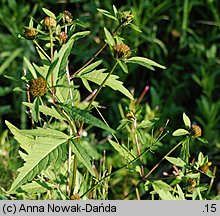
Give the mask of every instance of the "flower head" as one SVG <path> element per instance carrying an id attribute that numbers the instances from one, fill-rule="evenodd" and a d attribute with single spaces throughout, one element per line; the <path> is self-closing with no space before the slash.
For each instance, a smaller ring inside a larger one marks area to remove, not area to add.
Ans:
<path id="1" fill-rule="evenodd" d="M 206 163 L 199 168 L 202 172 L 207 173 L 209 169 L 209 166 L 213 165 L 212 164 L 212 162 L 208 162 Z"/>
<path id="2" fill-rule="evenodd" d="M 49 29 L 52 29 L 56 27 L 57 23 L 55 19 L 51 17 L 46 17 L 43 21 L 45 27 Z"/>
<path id="3" fill-rule="evenodd" d="M 58 34 L 58 36 L 60 44 L 65 44 L 67 41 L 68 36 L 66 32 L 62 31 Z"/>
<path id="4" fill-rule="evenodd" d="M 30 90 L 31 95 L 35 97 L 38 96 L 42 96 L 46 93 L 47 89 L 47 84 L 46 80 L 42 77 L 38 77 L 40 78 L 34 79 L 30 82 L 29 92 Z"/>
<path id="5" fill-rule="evenodd" d="M 134 16 L 131 11 L 125 11 L 123 12 L 122 13 L 122 17 L 121 22 L 125 25 L 129 24 L 130 23 L 131 23 L 134 18 Z"/>
<path id="6" fill-rule="evenodd" d="M 65 21 L 68 23 L 72 21 L 73 17 L 71 13 L 68 11 L 66 10 L 63 12 L 64 20 Z"/>
<path id="7" fill-rule="evenodd" d="M 202 133 L 202 131 L 201 127 L 195 124 L 193 124 L 191 128 L 192 131 L 191 132 L 193 137 L 196 138 L 201 137 Z"/>
<path id="8" fill-rule="evenodd" d="M 37 32 L 34 28 L 26 28 L 24 34 L 25 38 L 29 40 L 34 40 L 36 38 Z"/>
<path id="9" fill-rule="evenodd" d="M 128 58 L 131 54 L 130 48 L 126 45 L 124 44 L 115 44 L 113 47 L 114 57 L 118 59 L 124 59 Z"/>

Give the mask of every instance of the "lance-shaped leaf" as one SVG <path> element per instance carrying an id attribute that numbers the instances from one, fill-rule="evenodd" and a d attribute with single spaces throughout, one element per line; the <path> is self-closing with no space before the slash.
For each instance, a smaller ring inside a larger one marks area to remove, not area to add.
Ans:
<path id="1" fill-rule="evenodd" d="M 76 107 L 72 107 L 60 105 L 68 114 L 73 121 L 80 121 L 88 124 L 105 130 L 110 132 L 111 133 L 115 133 L 115 131 L 100 120 L 89 113 L 89 111 L 80 109 Z"/>
<path id="2" fill-rule="evenodd" d="M 116 79 L 120 78 L 116 75 L 110 75 L 110 76 L 107 80 L 105 84 L 114 90 L 120 91 L 122 93 L 129 98 L 133 100 L 133 97 L 129 91 L 123 86 L 123 82 L 122 82 Z M 102 73 L 106 70 L 105 69 L 101 69 L 99 70 L 95 70 L 91 72 L 84 74 L 79 75 L 79 77 L 95 83 L 99 85 L 101 85 L 101 84 L 108 74 L 106 73 Z"/>
<path id="3" fill-rule="evenodd" d="M 140 57 L 136 56 L 137 57 L 132 57 L 126 60 L 127 63 L 133 63 L 141 65 L 148 68 L 152 70 L 154 70 L 153 66 L 154 67 L 158 67 L 163 69 L 167 68 L 159 64 L 154 61 L 144 57 Z"/>
<path id="4" fill-rule="evenodd" d="M 24 130 L 20 130 L 10 123 L 6 122 L 7 125 L 18 141 L 20 143 L 24 146 L 27 146 L 29 143 L 33 144 L 29 147 L 28 155 L 24 156 L 26 160 L 23 166 L 18 170 L 19 174 L 13 183 L 8 193 L 12 192 L 19 188 L 21 185 L 30 181 L 43 170 L 44 170 L 49 166 L 51 162 L 59 163 L 67 159 L 67 144 L 70 137 L 63 133 L 62 132 L 50 129 L 44 129 Z"/>
<path id="5" fill-rule="evenodd" d="M 91 159 L 86 151 L 76 140 L 72 139 L 72 150 L 76 155 L 78 158 L 84 165 L 93 176 L 95 176 L 95 173 L 93 169 L 92 170 L 92 165 L 90 161 Z"/>

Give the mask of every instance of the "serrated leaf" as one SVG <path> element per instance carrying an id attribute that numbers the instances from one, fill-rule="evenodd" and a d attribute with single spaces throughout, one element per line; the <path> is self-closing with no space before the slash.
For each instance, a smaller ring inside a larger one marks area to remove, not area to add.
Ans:
<path id="1" fill-rule="evenodd" d="M 76 155 L 78 158 L 84 165 L 93 176 L 97 176 L 96 175 L 93 169 L 92 168 L 91 162 L 90 161 L 91 159 L 88 154 L 85 150 L 76 140 L 72 139 L 72 150 Z"/>
<path id="2" fill-rule="evenodd" d="M 93 63 L 88 65 L 88 66 L 81 70 L 79 74 L 78 75 L 90 72 L 91 71 L 101 64 L 102 62 L 102 60 L 99 60 Z"/>
<path id="3" fill-rule="evenodd" d="M 55 19 L 56 19 L 56 17 L 54 13 L 49 10 L 45 8 L 42 8 L 42 9 L 46 15 L 47 15 Z"/>
<path id="4" fill-rule="evenodd" d="M 115 90 L 119 91 L 129 98 L 133 100 L 134 99 L 130 92 L 124 87 L 122 82 L 116 79 L 120 78 L 119 77 L 115 75 L 110 75 L 110 76 L 106 82 L 105 85 L 106 85 Z M 79 75 L 78 77 L 83 78 L 90 81 L 95 83 L 99 85 L 101 85 L 101 84 L 106 77 L 107 75 L 107 73 L 103 73 L 103 69 L 99 69 L 101 70 L 96 70 L 89 73 Z"/>
<path id="5" fill-rule="evenodd" d="M 38 181 L 34 181 L 30 183 L 28 183 L 26 184 L 21 186 L 18 190 L 18 192 L 26 192 L 30 194 L 31 193 L 43 193 L 56 188 L 55 187 L 53 184 L 52 184 L 45 182 Z"/>
<path id="6" fill-rule="evenodd" d="M 109 133 L 114 133 L 116 132 L 100 120 L 89 113 L 89 111 L 80 109 L 80 108 L 75 107 L 71 107 L 60 105 L 68 114 L 73 121 L 80 121 L 88 124 L 102 129 L 111 132 Z"/>
<path id="7" fill-rule="evenodd" d="M 115 45 L 115 41 L 113 37 L 109 31 L 104 27 L 104 30 L 107 41 L 109 45 L 114 46 Z"/>
<path id="8" fill-rule="evenodd" d="M 50 164 L 52 162 L 56 161 L 57 164 L 67 159 L 67 142 L 70 137 L 63 133 L 62 132 L 50 129 L 44 129 L 24 130 L 20 130 L 8 122 L 6 122 L 7 125 L 16 138 L 21 144 L 25 142 L 31 142 L 32 146 L 30 147 L 31 151 L 29 151 L 26 157 L 26 161 L 23 166 L 18 170 L 19 174 L 13 183 L 8 193 L 15 191 L 17 189 L 23 184 L 31 180 L 43 170 L 47 168 Z"/>
<path id="9" fill-rule="evenodd" d="M 50 108 L 44 105 L 40 105 L 39 107 L 39 111 L 43 113 L 45 115 L 47 115 L 55 118 L 61 120 L 65 120 L 65 118 L 60 115 L 54 108 Z M 33 108 L 33 104 L 31 103 L 23 102 L 24 105 L 32 109 Z"/>
<path id="10" fill-rule="evenodd" d="M 183 119 L 184 123 L 187 128 L 191 128 L 191 122 L 188 116 L 184 113 L 183 114 Z"/>
<path id="11" fill-rule="evenodd" d="M 159 64 L 154 61 L 147 58 L 141 57 L 135 56 L 137 57 L 132 57 L 126 60 L 127 63 L 133 63 L 141 65 L 148 68 L 152 70 L 154 70 L 153 66 L 154 67 L 158 67 L 163 69 L 167 68 Z"/>
<path id="12" fill-rule="evenodd" d="M 109 140 L 109 142 L 116 151 L 124 158 L 129 162 L 135 159 L 135 157 L 127 147 L 123 145 L 119 145 L 119 144 L 109 139 L 108 142 Z"/>
<path id="13" fill-rule="evenodd" d="M 178 167 L 185 167 L 186 163 L 180 158 L 168 157 L 165 158 L 171 163 L 177 166 Z"/>
<path id="14" fill-rule="evenodd" d="M 24 59 L 24 63 L 25 63 L 28 69 L 31 73 L 34 79 L 38 78 L 37 77 L 37 76 L 36 72 L 34 68 L 30 62 L 26 57 L 22 58 Z"/>
<path id="15" fill-rule="evenodd" d="M 180 136 L 189 134 L 189 132 L 187 130 L 183 129 L 176 129 L 178 130 L 174 131 L 172 135 L 175 136 Z"/>

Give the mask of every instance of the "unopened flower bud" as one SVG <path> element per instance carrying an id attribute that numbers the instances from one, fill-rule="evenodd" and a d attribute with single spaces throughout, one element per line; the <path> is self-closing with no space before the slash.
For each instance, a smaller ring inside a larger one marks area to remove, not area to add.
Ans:
<path id="1" fill-rule="evenodd" d="M 192 132 L 191 132 L 193 137 L 196 138 L 200 137 L 202 135 L 202 131 L 201 127 L 195 124 L 193 124 L 191 130 L 192 128 Z"/>
<path id="2" fill-rule="evenodd" d="M 51 28 L 52 29 L 56 27 L 57 23 L 55 19 L 51 17 L 46 17 L 43 22 L 45 27 L 49 29 Z"/>
<path id="3" fill-rule="evenodd" d="M 80 198 L 79 194 L 74 194 L 69 198 L 72 200 L 80 200 Z"/>
<path id="4" fill-rule="evenodd" d="M 131 11 L 124 11 L 122 14 L 122 18 L 121 22 L 125 25 L 129 24 L 130 23 L 131 23 L 134 18 L 134 16 Z"/>
<path id="5" fill-rule="evenodd" d="M 117 44 L 113 46 L 114 57 L 118 59 L 124 59 L 128 58 L 131 54 L 130 48 L 126 45 L 124 44 Z"/>
<path id="6" fill-rule="evenodd" d="M 65 44 L 67 41 L 68 36 L 66 32 L 62 31 L 58 34 L 58 36 L 60 44 Z"/>
<path id="7" fill-rule="evenodd" d="M 133 121 L 135 120 L 135 117 L 133 112 L 132 111 L 128 111 L 130 112 L 127 112 L 126 117 L 128 120 Z"/>
<path id="8" fill-rule="evenodd" d="M 26 29 L 25 30 L 24 35 L 26 39 L 30 40 L 34 40 L 36 38 L 37 32 L 34 28 L 28 28 Z"/>
<path id="9" fill-rule="evenodd" d="M 46 80 L 42 77 L 38 77 L 40 78 L 34 79 L 30 82 L 29 92 L 30 90 L 31 95 L 35 97 L 38 96 L 42 96 L 46 93 L 47 89 L 47 84 Z"/>
<path id="10" fill-rule="evenodd" d="M 206 163 L 199 168 L 202 172 L 207 173 L 209 169 L 209 166 L 213 165 L 212 164 L 212 162 L 208 162 Z"/>
<path id="11" fill-rule="evenodd" d="M 68 23 L 72 21 L 73 17 L 71 13 L 69 11 L 65 10 L 63 13 L 64 17 L 64 21 L 66 21 Z"/>

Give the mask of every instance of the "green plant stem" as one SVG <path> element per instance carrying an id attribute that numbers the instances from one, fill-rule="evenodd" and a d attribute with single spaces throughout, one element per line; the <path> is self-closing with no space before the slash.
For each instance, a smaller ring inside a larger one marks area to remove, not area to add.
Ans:
<path id="1" fill-rule="evenodd" d="M 157 164 L 144 176 L 145 177 L 141 179 L 135 186 L 124 198 L 125 199 L 132 193 L 134 192 L 132 191 L 136 191 L 135 190 L 142 182 L 147 180 L 148 178 L 157 167 L 162 163 L 164 159 L 168 156 L 176 149 L 181 145 L 182 145 L 185 140 L 185 139 L 181 141 L 170 150 Z"/>
<path id="2" fill-rule="evenodd" d="M 77 168 L 78 159 L 76 155 L 74 155 L 73 168 L 73 176 L 70 189 L 70 196 L 73 194 L 76 182 L 76 178 Z"/>
<path id="3" fill-rule="evenodd" d="M 90 101 L 90 102 L 87 108 L 89 110 L 91 108 L 92 104 L 103 87 L 108 79 L 115 69 L 118 63 L 119 62 L 116 62 L 113 67 L 112 70 L 108 73 L 106 77 L 101 84 L 93 97 Z"/>
<path id="4" fill-rule="evenodd" d="M 51 28 L 49 29 L 50 39 L 50 49 L 51 61 L 52 63 L 54 58 L 53 49 L 53 45 L 54 47 L 53 42 L 53 32 Z M 54 77 L 53 72 L 52 70 L 51 76 L 51 80 L 52 90 L 52 95 L 55 102 L 55 96 L 54 81 Z"/>
<path id="5" fill-rule="evenodd" d="M 36 40 L 33 40 L 33 41 L 35 44 L 46 58 L 50 61 L 51 61 L 51 58 L 49 56 L 38 43 Z"/>
<path id="6" fill-rule="evenodd" d="M 108 44 L 107 41 L 95 54 L 89 61 L 75 72 L 70 78 L 72 79 L 82 70 L 92 62 L 105 48 Z M 115 29 L 112 34 L 113 35 L 117 32 L 119 28 L 123 25 L 125 21 L 124 21 L 120 23 L 119 24 Z"/>
<path id="7" fill-rule="evenodd" d="M 91 108 L 92 104 L 103 87 L 108 79 L 115 69 L 118 63 L 118 60 L 114 65 L 112 69 L 107 75 L 103 81 L 94 95 L 90 101 L 86 109 L 89 110 Z M 83 121 L 80 125 L 78 132 L 78 134 L 79 136 L 81 132 L 83 127 Z"/>
<path id="8" fill-rule="evenodd" d="M 134 159 L 132 160 L 128 163 L 124 165 L 115 171 L 107 175 L 101 179 L 88 190 L 82 195 L 81 194 L 81 198 L 91 191 L 98 185 L 107 178 L 117 173 L 121 170 L 127 167 L 135 162 L 141 157 L 147 153 L 150 152 L 152 147 L 158 143 L 156 142 L 158 142 L 167 135 L 167 133 L 165 134 L 161 137 L 161 139 L 156 140 L 152 146 L 147 149 Z"/>
<path id="9" fill-rule="evenodd" d="M 95 55 L 84 65 L 75 72 L 70 78 L 72 79 L 82 70 L 92 62 L 105 48 L 107 45 L 107 43 L 106 43 L 100 48 L 102 49 L 99 49 Z"/>
<path id="10" fill-rule="evenodd" d="M 185 141 L 182 141 L 180 142 L 169 151 L 156 165 L 149 171 L 147 175 L 145 175 L 144 179 L 147 180 L 147 179 L 151 174 L 161 163 L 164 159 L 168 156 L 176 149 Z"/>
<path id="11" fill-rule="evenodd" d="M 134 137 L 137 149 L 138 155 L 142 154 L 141 153 L 139 142 L 138 137 L 136 131 L 137 125 L 136 118 L 133 122 L 133 126 L 132 130 L 134 134 Z M 143 164 L 142 157 L 140 157 L 140 161 L 141 173 L 143 179 L 144 176 L 144 168 Z"/>

